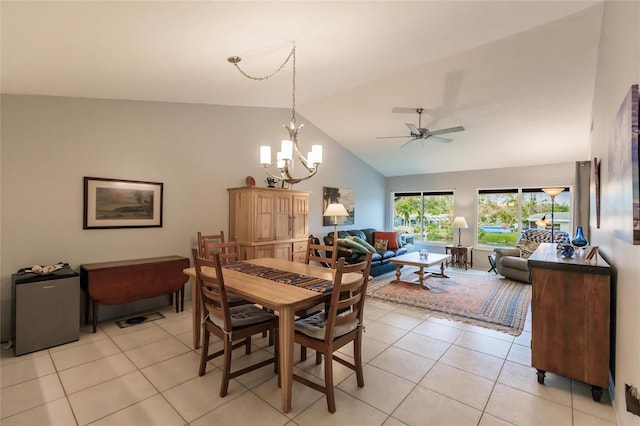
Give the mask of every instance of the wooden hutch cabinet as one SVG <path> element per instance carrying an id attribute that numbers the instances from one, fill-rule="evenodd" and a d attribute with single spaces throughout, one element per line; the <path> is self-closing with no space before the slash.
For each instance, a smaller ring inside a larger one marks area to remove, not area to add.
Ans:
<path id="1" fill-rule="evenodd" d="M 303 262 L 308 238 L 308 210 L 309 192 L 281 189 L 245 187 L 228 189 L 229 195 L 229 208 L 230 238 L 237 236 L 240 242 L 242 259 L 247 259 L 271 257 Z"/>
<path id="2" fill-rule="evenodd" d="M 611 268 L 598 254 L 587 263 L 584 259 L 584 254 L 577 252 L 572 258 L 564 258 L 557 254 L 555 244 L 542 243 L 529 259 L 528 264 L 532 272 L 532 326 L 531 357 L 532 366 L 538 370 L 538 382 L 544 384 L 545 372 L 549 372 L 592 385 L 592 396 L 595 401 L 600 401 L 603 388 L 609 388 L 610 308 Z"/>

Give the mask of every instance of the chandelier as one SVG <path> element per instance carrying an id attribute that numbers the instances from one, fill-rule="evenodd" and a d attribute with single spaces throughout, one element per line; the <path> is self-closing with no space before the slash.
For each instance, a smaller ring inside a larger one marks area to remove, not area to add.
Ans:
<path id="1" fill-rule="evenodd" d="M 268 176 L 279 181 L 292 185 L 308 179 L 315 175 L 319 166 L 322 162 L 322 145 L 313 145 L 311 150 L 305 158 L 300 151 L 298 141 L 298 132 L 305 124 L 297 125 L 295 113 L 296 89 L 296 48 L 295 43 L 291 51 L 285 60 L 275 71 L 268 75 L 260 77 L 252 76 L 243 71 L 238 64 L 242 59 L 237 56 L 228 57 L 228 62 L 232 63 L 238 70 L 243 75 L 249 79 L 257 81 L 265 80 L 272 77 L 284 68 L 289 61 L 292 60 L 293 75 L 292 82 L 292 116 L 289 124 L 283 124 L 289 135 L 289 139 L 282 140 L 281 146 L 281 150 L 277 153 L 275 166 L 277 170 L 272 172 L 271 168 L 275 165 L 272 161 L 271 150 L 271 146 L 260 146 L 260 163 L 264 168 Z M 298 176 L 294 176 L 294 159 L 298 160 L 306 170 L 306 175 Z"/>

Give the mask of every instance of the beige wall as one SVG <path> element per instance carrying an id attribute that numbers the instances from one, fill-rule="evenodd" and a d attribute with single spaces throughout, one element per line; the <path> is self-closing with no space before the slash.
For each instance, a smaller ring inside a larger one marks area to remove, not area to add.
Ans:
<path id="1" fill-rule="evenodd" d="M 1 166 L 1 306 L 2 341 L 8 340 L 11 323 L 11 274 L 21 267 L 65 261 L 75 268 L 84 263 L 173 255 L 189 257 L 197 231 L 211 232 L 228 229 L 228 198 L 226 188 L 244 186 L 247 174 L 254 176 L 258 186 L 265 186 L 263 169 L 259 164 L 258 144 L 271 144 L 274 150 L 287 133 L 280 125 L 290 119 L 290 110 L 52 97 L 2 95 L 1 104 L 2 133 Z M 381 227 L 384 222 L 384 177 L 339 145 L 302 117 L 297 120 L 306 124 L 300 135 L 300 144 L 308 150 L 311 143 L 322 143 L 324 150 L 324 164 L 314 178 L 296 185 L 295 189 L 310 190 L 310 232 L 322 236 L 333 229 L 322 225 L 322 186 L 353 188 L 356 199 L 355 227 Z M 129 179 L 164 183 L 164 224 L 163 228 L 82 230 L 83 176 Z M 101 307 L 101 318 L 132 313 L 167 300 L 162 298 L 110 309 Z"/>
<path id="2" fill-rule="evenodd" d="M 575 178 L 575 162 L 539 166 L 481 170 L 451 173 L 442 173 L 396 177 L 387 179 L 387 194 L 399 191 L 414 191 L 451 190 L 455 192 L 454 203 L 454 216 L 464 216 L 470 228 L 463 230 L 461 236 L 462 243 L 468 245 L 474 245 L 476 241 L 476 201 L 477 189 L 487 189 L 511 187 L 552 186 L 569 186 L 573 187 Z M 489 249 L 474 248 L 474 268 L 484 268 L 489 269 L 488 256 L 493 250 Z M 444 247 L 433 247 L 429 250 L 444 252 Z M 387 206 L 388 219 L 392 211 L 391 201 Z"/>
<path id="3" fill-rule="evenodd" d="M 640 2 L 619 2 L 605 2 L 596 78 L 593 108 L 593 130 L 591 138 L 591 156 L 601 158 L 602 205 L 604 211 L 610 201 L 608 197 L 608 166 L 609 146 L 612 135 L 615 115 L 631 85 L 640 83 Z M 640 386 L 640 245 L 632 245 L 613 236 L 613 224 L 607 217 L 602 217 L 601 229 L 597 229 L 593 221 L 590 231 L 592 244 L 600 246 L 601 250 L 615 267 L 617 276 L 615 281 L 616 309 L 615 401 L 618 424 L 627 426 L 640 425 L 640 418 L 626 411 L 624 392 L 624 383 Z"/>

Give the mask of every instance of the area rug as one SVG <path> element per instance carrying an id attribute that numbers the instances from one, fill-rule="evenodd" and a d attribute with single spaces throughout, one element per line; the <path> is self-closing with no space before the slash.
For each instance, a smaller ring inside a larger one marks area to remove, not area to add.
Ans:
<path id="1" fill-rule="evenodd" d="M 422 289 L 417 285 L 389 282 L 395 279 L 395 271 L 374 278 L 368 285 L 367 297 L 378 300 L 425 310 L 433 316 L 459 321 L 507 333 L 516 336 L 522 333 L 531 297 L 531 285 L 507 279 L 498 275 L 474 270 L 460 270 L 448 268 L 445 273 L 450 278 L 442 278 L 434 276 L 425 279 L 431 290 Z M 403 267 L 401 279 L 412 282 L 417 277 L 415 268 Z"/>

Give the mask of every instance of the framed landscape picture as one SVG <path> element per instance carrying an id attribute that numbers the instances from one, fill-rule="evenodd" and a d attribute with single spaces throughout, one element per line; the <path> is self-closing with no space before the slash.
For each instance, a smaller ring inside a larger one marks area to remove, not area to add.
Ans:
<path id="1" fill-rule="evenodd" d="M 338 225 L 353 225 L 355 216 L 355 202 L 353 190 L 348 188 L 343 188 L 323 187 L 323 213 L 330 203 L 339 203 L 343 205 L 349 214 L 349 217 L 342 217 L 338 218 Z M 333 218 L 323 216 L 323 226 L 328 226 L 333 225 Z"/>
<path id="2" fill-rule="evenodd" d="M 88 177 L 84 177 L 84 216 L 83 229 L 128 228 L 151 227 L 162 227 L 163 189 L 163 183 Z"/>

